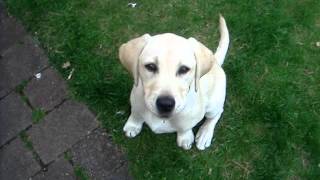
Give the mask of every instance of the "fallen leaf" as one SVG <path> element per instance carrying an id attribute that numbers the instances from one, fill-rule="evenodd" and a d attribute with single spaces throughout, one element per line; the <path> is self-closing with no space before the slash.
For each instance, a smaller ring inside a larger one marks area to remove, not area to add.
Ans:
<path id="1" fill-rule="evenodd" d="M 127 6 L 132 6 L 130 7 L 135 8 L 137 4 L 138 3 L 132 2 L 131 2 L 127 4 L 129 5 Z"/>
<path id="2" fill-rule="evenodd" d="M 71 66 L 71 64 L 68 60 L 67 62 L 63 63 L 62 68 L 65 69 Z"/>

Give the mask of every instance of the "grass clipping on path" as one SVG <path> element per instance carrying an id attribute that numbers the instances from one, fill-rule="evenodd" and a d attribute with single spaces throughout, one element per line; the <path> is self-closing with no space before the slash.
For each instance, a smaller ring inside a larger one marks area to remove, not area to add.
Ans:
<path id="1" fill-rule="evenodd" d="M 95 1 L 75 0 L 65 1 L 5 0 L 11 13 L 18 17 L 39 40 L 48 53 L 51 63 L 67 78 L 71 70 L 60 68 L 66 61 L 70 62 L 75 70 L 72 77 L 68 82 L 73 95 L 77 99 L 85 102 L 97 113 L 105 128 L 112 133 L 113 139 L 125 149 L 128 154 L 130 169 L 136 179 L 181 179 L 185 177 L 192 179 L 245 179 L 249 178 L 284 179 L 312 179 L 320 176 L 320 90 L 320 68 L 319 63 L 320 49 L 315 43 L 320 41 L 320 0 L 294 1 L 219 1 L 171 1 L 138 1 L 135 7 L 128 6 L 126 1 L 99 0 Z M 121 66 L 117 58 L 118 47 L 128 40 L 144 33 L 156 34 L 166 32 L 171 32 L 187 37 L 194 37 L 212 49 L 216 48 L 219 39 L 218 26 L 218 15 L 220 11 L 225 16 L 231 35 L 231 45 L 224 66 L 227 76 L 227 96 L 224 114 L 215 130 L 215 142 L 208 150 L 201 152 L 194 148 L 189 151 L 183 151 L 176 146 L 175 134 L 155 135 L 146 126 L 136 139 L 126 139 L 121 130 L 130 112 L 129 97 L 132 81 L 128 74 Z"/>

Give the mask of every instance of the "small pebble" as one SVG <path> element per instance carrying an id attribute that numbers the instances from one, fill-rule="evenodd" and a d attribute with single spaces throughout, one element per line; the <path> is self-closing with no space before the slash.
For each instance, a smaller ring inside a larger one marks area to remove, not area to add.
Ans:
<path id="1" fill-rule="evenodd" d="M 36 75 L 35 73 L 35 77 L 38 79 L 40 79 L 42 75 L 41 73 L 37 73 Z"/>

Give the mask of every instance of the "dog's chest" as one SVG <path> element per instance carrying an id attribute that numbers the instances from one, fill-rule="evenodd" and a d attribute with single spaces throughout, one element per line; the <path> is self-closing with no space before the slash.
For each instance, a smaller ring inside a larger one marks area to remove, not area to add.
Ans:
<path id="1" fill-rule="evenodd" d="M 168 133 L 176 132 L 177 131 L 175 127 L 174 127 L 170 121 L 166 120 L 157 119 L 153 118 L 155 119 L 148 119 L 145 121 L 148 126 L 150 127 L 153 132 L 157 134 Z"/>
<path id="2" fill-rule="evenodd" d="M 146 123 L 151 129 L 153 132 L 158 134 L 165 133 L 170 133 L 180 131 L 184 131 L 190 129 L 192 129 L 196 124 L 202 120 L 204 113 L 199 113 L 196 117 L 192 114 L 191 114 L 184 116 L 179 117 L 175 119 L 165 120 L 160 118 L 156 116 L 151 113 L 147 113 L 144 118 Z"/>

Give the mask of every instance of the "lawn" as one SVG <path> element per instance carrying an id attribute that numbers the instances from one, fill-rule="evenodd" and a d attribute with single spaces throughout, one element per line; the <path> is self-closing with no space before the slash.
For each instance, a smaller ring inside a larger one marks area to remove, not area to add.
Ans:
<path id="1" fill-rule="evenodd" d="M 67 78 L 72 68 L 74 68 L 73 76 L 68 82 L 72 96 L 88 105 L 98 116 L 104 127 L 112 136 L 114 141 L 121 146 L 128 155 L 130 171 L 136 179 L 316 179 L 320 176 L 320 48 L 317 44 L 320 40 L 320 0 L 283 0 L 279 1 L 231 0 L 227 1 L 217 0 L 196 1 L 176 0 L 171 1 L 139 0 L 135 9 L 127 5 L 129 1 L 107 0 L 53 0 L 5 0 L 11 14 L 19 18 L 47 52 L 51 63 Z M 127 139 L 122 132 L 122 128 L 130 112 L 129 95 L 133 83 L 131 78 L 120 64 L 118 58 L 118 49 L 120 45 L 130 39 L 146 33 L 155 34 L 166 32 L 171 32 L 187 37 L 193 36 L 212 49 L 216 48 L 219 37 L 217 26 L 219 12 L 225 16 L 231 36 L 231 45 L 223 67 L 227 75 L 227 96 L 224 113 L 215 131 L 215 141 L 208 150 L 199 151 L 194 147 L 188 151 L 182 150 L 176 146 L 175 134 L 154 135 L 145 125 L 141 134 L 134 139 Z M 63 62 L 71 62 L 71 68 L 62 68 Z"/>

